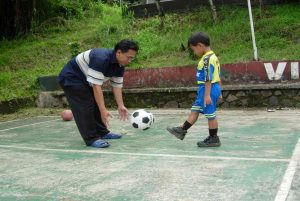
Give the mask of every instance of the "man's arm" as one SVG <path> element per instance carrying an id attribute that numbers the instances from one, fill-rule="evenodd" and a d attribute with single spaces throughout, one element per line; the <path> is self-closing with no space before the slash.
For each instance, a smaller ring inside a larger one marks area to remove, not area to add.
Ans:
<path id="1" fill-rule="evenodd" d="M 128 116 L 128 111 L 126 107 L 124 105 L 122 93 L 122 88 L 120 87 L 113 87 L 113 91 L 116 102 L 118 106 L 118 110 L 121 120 L 125 120 L 128 118 L 127 114 Z"/>
<path id="2" fill-rule="evenodd" d="M 118 106 L 118 107 L 123 106 L 124 106 L 122 91 L 122 88 L 120 87 L 113 87 L 113 92 L 116 102 Z"/>
<path id="3" fill-rule="evenodd" d="M 110 113 L 107 110 L 105 104 L 103 93 L 102 89 L 100 85 L 93 84 L 93 91 L 95 99 L 101 114 L 101 119 L 103 123 L 107 126 L 108 126 L 109 121 L 109 117 L 112 117 Z"/>

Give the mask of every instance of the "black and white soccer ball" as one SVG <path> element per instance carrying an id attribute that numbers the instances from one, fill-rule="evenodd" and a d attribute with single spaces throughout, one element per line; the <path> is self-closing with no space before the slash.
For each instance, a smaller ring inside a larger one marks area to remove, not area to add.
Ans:
<path id="1" fill-rule="evenodd" d="M 149 129 L 154 122 L 154 117 L 152 113 L 150 113 L 143 109 L 141 109 L 134 111 L 131 115 L 131 116 L 130 120 L 133 127 L 137 129 L 145 130 Z"/>

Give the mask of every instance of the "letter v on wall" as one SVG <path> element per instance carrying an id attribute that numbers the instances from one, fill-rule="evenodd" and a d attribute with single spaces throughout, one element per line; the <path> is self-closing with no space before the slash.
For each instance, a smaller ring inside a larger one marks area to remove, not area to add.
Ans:
<path id="1" fill-rule="evenodd" d="M 286 66 L 287 62 L 279 62 L 277 66 L 276 70 L 275 72 L 272 64 L 273 63 L 264 63 L 265 69 L 269 80 L 279 80 L 281 79 Z"/>

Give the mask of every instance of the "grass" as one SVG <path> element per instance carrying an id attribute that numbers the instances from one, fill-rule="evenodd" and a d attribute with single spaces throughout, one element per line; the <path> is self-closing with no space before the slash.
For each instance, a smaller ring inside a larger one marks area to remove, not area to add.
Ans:
<path id="1" fill-rule="evenodd" d="M 58 74 L 62 67 L 71 57 L 71 43 L 79 44 L 79 52 L 96 47 L 113 47 L 116 42 L 123 38 L 131 38 L 139 42 L 141 49 L 138 57 L 130 67 L 135 68 L 140 68 L 187 65 L 197 63 L 192 60 L 187 52 L 181 50 L 181 44 L 186 45 L 187 38 L 194 32 L 200 30 L 207 32 L 212 40 L 212 47 L 223 63 L 245 62 L 252 60 L 253 55 L 248 13 L 247 8 L 235 7 L 221 7 L 218 12 L 220 20 L 216 25 L 212 23 L 210 10 L 204 7 L 193 12 L 178 14 L 166 14 L 165 19 L 165 27 L 161 30 L 159 17 L 154 17 L 146 19 L 135 19 L 131 17 L 122 17 L 121 9 L 116 6 L 110 7 L 103 4 L 98 14 L 86 15 L 82 18 L 68 19 L 66 25 L 57 25 L 34 27 L 29 35 L 10 41 L 4 40 L 0 42 L 0 101 L 8 100 L 21 97 L 37 96 L 38 88 L 36 81 L 38 76 L 53 75 Z M 300 13 L 297 4 L 283 4 L 274 6 L 268 6 L 261 17 L 258 7 L 253 9 L 254 22 L 256 33 L 258 52 L 260 59 L 265 61 L 269 60 L 300 59 Z"/>

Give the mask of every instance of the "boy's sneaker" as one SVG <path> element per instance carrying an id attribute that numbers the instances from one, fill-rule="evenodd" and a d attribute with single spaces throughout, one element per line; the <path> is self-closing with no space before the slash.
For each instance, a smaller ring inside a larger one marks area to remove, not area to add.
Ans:
<path id="1" fill-rule="evenodd" d="M 107 134 L 101 137 L 101 139 L 118 139 L 122 138 L 122 135 L 120 134 L 118 134 L 110 132 L 110 133 Z"/>
<path id="2" fill-rule="evenodd" d="M 208 136 L 205 140 L 201 141 L 200 141 L 197 143 L 198 147 L 217 147 L 221 146 L 221 143 L 218 136 L 211 137 L 213 136 Z"/>
<path id="3" fill-rule="evenodd" d="M 186 130 L 185 130 L 181 127 L 168 127 L 165 129 L 177 138 L 181 140 L 183 140 L 187 132 Z"/>
<path id="4" fill-rule="evenodd" d="M 110 146 L 111 145 L 107 142 L 103 140 L 99 139 L 97 140 L 96 140 L 90 145 L 91 147 L 100 148 L 105 148 Z"/>

